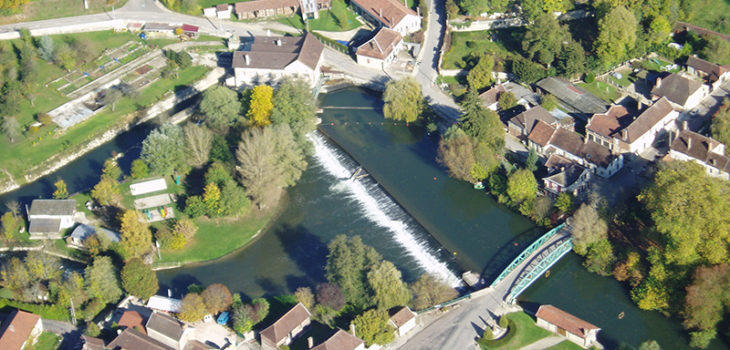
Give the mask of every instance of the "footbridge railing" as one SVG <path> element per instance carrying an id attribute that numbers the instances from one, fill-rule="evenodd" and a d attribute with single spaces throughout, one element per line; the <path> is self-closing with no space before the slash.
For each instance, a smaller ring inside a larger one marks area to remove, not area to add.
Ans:
<path id="1" fill-rule="evenodd" d="M 516 257 L 508 266 L 494 281 L 491 285 L 492 288 L 496 286 L 513 271 L 532 254 L 540 249 L 541 249 L 542 245 L 549 240 L 554 236 L 561 231 L 565 224 L 564 223 L 559 225 L 552 229 L 536 240 Z"/>
<path id="2" fill-rule="evenodd" d="M 572 237 L 568 236 L 565 240 L 560 241 L 554 249 L 552 249 L 548 255 L 539 259 L 536 264 L 529 269 L 526 273 L 518 277 L 518 281 L 512 289 L 506 298 L 505 301 L 509 303 L 513 303 L 517 297 L 529 287 L 533 283 L 538 279 L 551 267 L 565 255 L 572 250 L 573 246 Z"/>

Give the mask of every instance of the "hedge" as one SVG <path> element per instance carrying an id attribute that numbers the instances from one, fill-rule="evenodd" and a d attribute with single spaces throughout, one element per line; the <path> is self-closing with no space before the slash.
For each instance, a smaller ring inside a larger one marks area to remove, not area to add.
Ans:
<path id="1" fill-rule="evenodd" d="M 517 328 L 512 320 L 502 317 L 507 320 L 507 332 L 504 336 L 499 339 L 495 340 L 489 340 L 484 337 L 481 338 L 477 341 L 482 349 L 486 349 L 503 346 L 510 342 L 517 334 Z"/>
<path id="2" fill-rule="evenodd" d="M 22 302 L 3 298 L 0 298 L 0 308 L 10 307 L 19 309 L 39 315 L 43 318 L 49 319 L 66 321 L 70 320 L 70 313 L 68 309 L 56 304 L 38 304 Z"/>

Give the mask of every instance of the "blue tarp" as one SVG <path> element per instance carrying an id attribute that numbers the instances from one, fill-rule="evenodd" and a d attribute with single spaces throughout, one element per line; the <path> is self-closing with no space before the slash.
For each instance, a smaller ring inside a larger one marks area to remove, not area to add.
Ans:
<path id="1" fill-rule="evenodd" d="M 224 312 L 220 314 L 217 320 L 217 323 L 221 325 L 226 325 L 228 322 L 230 317 L 229 316 L 229 312 Z"/>
<path id="2" fill-rule="evenodd" d="M 340 40 L 336 40 L 336 42 L 340 43 L 348 47 L 350 46 L 349 42 L 347 41 Z"/>

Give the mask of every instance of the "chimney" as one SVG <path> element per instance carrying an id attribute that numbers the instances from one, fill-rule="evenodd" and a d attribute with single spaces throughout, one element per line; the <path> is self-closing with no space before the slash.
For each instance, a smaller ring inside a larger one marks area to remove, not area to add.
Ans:
<path id="1" fill-rule="evenodd" d="M 379 17 L 383 18 L 382 12 L 382 8 L 380 8 L 379 11 Z"/>
<path id="2" fill-rule="evenodd" d="M 641 100 L 637 100 L 637 111 L 640 112 L 643 106 L 643 102 L 642 104 Z"/>
<path id="3" fill-rule="evenodd" d="M 628 130 L 624 129 L 622 130 L 621 131 L 621 138 L 625 140 L 627 139 L 627 131 Z"/>
<path id="4" fill-rule="evenodd" d="M 692 138 L 693 137 L 689 136 L 687 138 L 687 149 L 690 150 L 691 148 L 692 142 Z"/>
<path id="5" fill-rule="evenodd" d="M 661 79 L 661 77 L 657 77 L 655 87 L 658 88 L 661 86 L 662 77 Z"/>
<path id="6" fill-rule="evenodd" d="M 404 4 L 405 7 L 408 8 L 407 1 L 408 0 L 403 0 Z"/>
<path id="7" fill-rule="evenodd" d="M 353 336 L 357 337 L 356 333 L 356 329 L 355 325 L 351 323 L 350 326 L 350 332 L 351 332 Z"/>
<path id="8" fill-rule="evenodd" d="M 275 42 L 276 46 L 280 46 L 282 45 L 282 41 L 279 39 L 275 40 Z"/>
<path id="9" fill-rule="evenodd" d="M 688 130 L 688 122 L 689 121 L 685 120 L 683 121 L 682 122 L 682 129 L 680 130 Z"/>
<path id="10" fill-rule="evenodd" d="M 245 62 L 247 66 L 250 65 L 250 56 L 246 54 L 245 56 L 244 54 Z"/>
<path id="11" fill-rule="evenodd" d="M 308 349 L 314 348 L 313 347 L 313 337 L 308 337 L 307 339 Z"/>

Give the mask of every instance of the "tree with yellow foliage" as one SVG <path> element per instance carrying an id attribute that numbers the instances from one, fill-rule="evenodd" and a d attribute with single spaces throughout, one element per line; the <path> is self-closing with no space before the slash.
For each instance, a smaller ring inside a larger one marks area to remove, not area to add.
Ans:
<path id="1" fill-rule="evenodd" d="M 252 92 L 250 105 L 247 116 L 252 124 L 261 127 L 271 124 L 271 119 L 270 119 L 273 109 L 273 96 L 274 88 L 268 85 L 259 85 L 254 88 Z"/>

